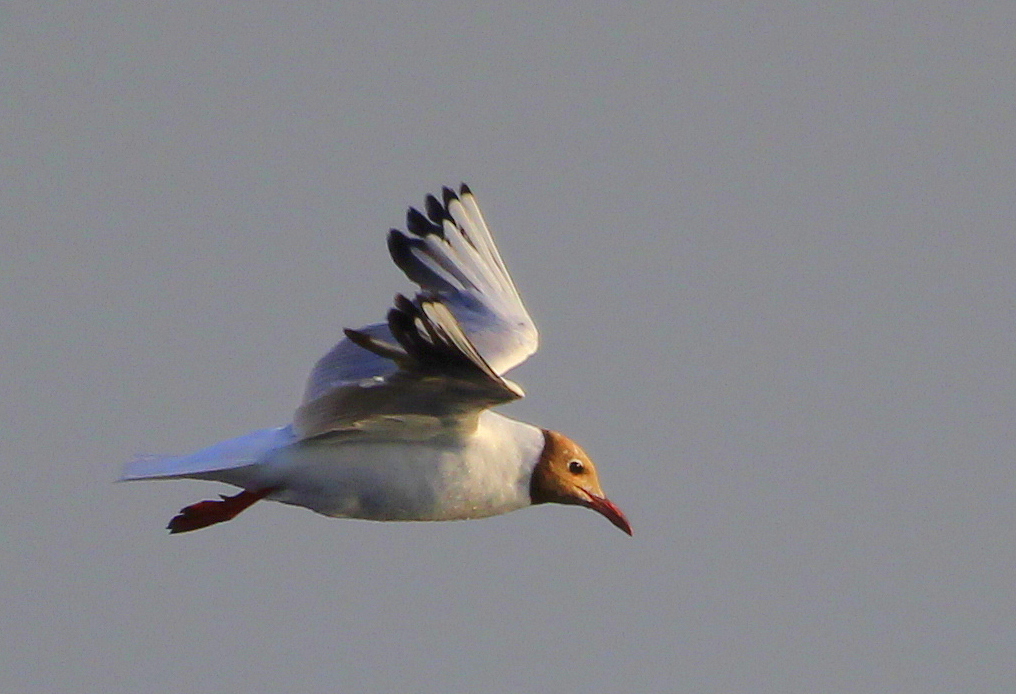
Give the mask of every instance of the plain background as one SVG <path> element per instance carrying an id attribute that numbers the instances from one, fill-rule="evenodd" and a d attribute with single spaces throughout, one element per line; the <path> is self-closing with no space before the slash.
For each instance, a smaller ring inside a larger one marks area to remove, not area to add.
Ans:
<path id="1" fill-rule="evenodd" d="M 1014 349 L 1016 5 L 1010 2 L 535 3 L 179 2 L 7 3 L 3 11 L 0 221 L 0 485 L 0 690 L 7 692 L 526 692 L 1004 692 L 1016 687 Z M 465 180 L 473 186 L 542 335 L 542 351 L 511 375 L 530 393 L 508 413 L 571 434 L 597 461 L 606 490 L 635 525 L 631 539 L 588 510 L 545 506 L 474 523 L 392 524 L 332 520 L 279 504 L 258 504 L 235 522 L 171 538 L 162 527 L 180 507 L 229 488 L 200 482 L 113 484 L 122 463 L 138 452 L 184 452 L 290 418 L 311 365 L 349 327 L 380 319 L 395 292 L 412 290 L 385 254 L 384 233 L 428 193 Z"/>

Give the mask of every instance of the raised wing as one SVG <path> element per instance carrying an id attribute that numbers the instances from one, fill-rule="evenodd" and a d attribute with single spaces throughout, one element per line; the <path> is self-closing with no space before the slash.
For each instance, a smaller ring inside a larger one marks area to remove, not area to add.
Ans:
<path id="1" fill-rule="evenodd" d="M 431 195 L 426 198 L 426 215 L 411 207 L 407 215 L 407 234 L 394 229 L 389 232 L 388 245 L 392 258 L 405 273 L 425 291 L 418 297 L 442 303 L 454 317 L 467 340 L 495 374 L 503 374 L 523 361 L 536 350 L 538 343 L 537 331 L 506 269 L 471 190 L 463 183 L 458 194 L 444 187 L 441 201 Z M 304 397 L 304 404 L 317 400 L 332 390 L 373 378 L 391 376 L 397 368 L 388 355 L 362 349 L 363 345 L 346 337 L 317 363 L 309 378 Z M 395 342 L 389 322 L 385 324 L 374 324 L 354 331 L 386 344 Z"/>
<path id="2" fill-rule="evenodd" d="M 424 438 L 445 428 L 475 426 L 475 420 L 480 411 L 491 406 L 521 398 L 524 394 L 518 386 L 497 374 L 478 352 L 448 309 L 438 298 L 420 294 L 413 302 L 398 294 L 388 317 L 388 328 L 395 341 L 389 342 L 369 333 L 346 329 L 347 338 L 364 350 L 395 365 L 394 372 L 335 388 L 300 406 L 294 418 L 294 430 L 301 439 L 335 432 L 396 433 L 401 438 L 417 436 Z"/>

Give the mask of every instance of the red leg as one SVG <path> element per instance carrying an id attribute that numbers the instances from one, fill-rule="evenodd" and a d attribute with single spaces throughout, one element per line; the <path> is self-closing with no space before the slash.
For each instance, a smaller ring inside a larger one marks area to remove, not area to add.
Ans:
<path id="1" fill-rule="evenodd" d="M 167 529 L 173 534 L 192 531 L 230 520 L 250 506 L 276 490 L 276 486 L 256 491 L 245 490 L 234 496 L 220 495 L 220 500 L 205 500 L 183 508 L 180 513 L 169 522 Z"/>

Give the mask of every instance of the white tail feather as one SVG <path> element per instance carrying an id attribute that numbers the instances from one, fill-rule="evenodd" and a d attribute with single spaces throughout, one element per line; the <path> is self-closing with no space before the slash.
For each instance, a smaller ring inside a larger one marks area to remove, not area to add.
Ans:
<path id="1" fill-rule="evenodd" d="M 179 478 L 205 473 L 242 467 L 260 462 L 267 453 L 291 443 L 295 440 L 291 426 L 287 426 L 255 431 L 240 437 L 221 442 L 191 454 L 179 456 L 140 455 L 126 465 L 120 480 L 125 481 L 146 479 Z"/>

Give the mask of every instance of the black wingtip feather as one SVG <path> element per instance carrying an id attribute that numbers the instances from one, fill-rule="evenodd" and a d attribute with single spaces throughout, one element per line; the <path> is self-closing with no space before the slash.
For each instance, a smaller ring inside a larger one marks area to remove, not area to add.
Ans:
<path id="1" fill-rule="evenodd" d="M 447 210 L 448 206 L 454 201 L 458 199 L 458 195 L 449 187 L 446 186 L 442 188 L 442 196 L 445 209 Z"/>
<path id="2" fill-rule="evenodd" d="M 436 197 L 432 195 L 428 195 L 426 199 L 426 205 L 427 215 L 432 222 L 437 225 L 442 225 L 444 221 L 448 216 L 446 208 L 438 201 Z"/>
<path id="3" fill-rule="evenodd" d="M 387 244 L 390 255 L 397 266 L 412 279 L 418 275 L 417 270 L 418 264 L 411 251 L 411 247 L 414 243 L 421 243 L 416 239 L 412 239 L 398 229 L 390 229 L 387 240 Z"/>
<path id="4" fill-rule="evenodd" d="M 413 302 L 401 293 L 397 293 L 394 298 L 393 303 L 397 310 L 412 314 L 416 314 L 417 310 Z"/>
<path id="5" fill-rule="evenodd" d="M 413 281 L 423 286 L 440 290 L 453 288 L 446 279 L 436 273 L 414 254 L 414 248 L 421 253 L 427 254 L 427 242 L 421 238 L 410 237 L 396 229 L 390 229 L 388 236 L 387 243 L 390 256 L 397 266 Z"/>
<path id="6" fill-rule="evenodd" d="M 373 337 L 361 331 L 346 328 L 343 332 L 349 340 L 361 348 L 385 358 L 390 359 L 401 365 L 407 362 L 408 356 L 399 346 Z"/>
<path id="7" fill-rule="evenodd" d="M 343 332 L 349 340 L 358 346 L 366 350 L 373 352 L 372 345 L 372 341 L 369 335 L 360 331 L 344 327 Z"/>
<path id="8" fill-rule="evenodd" d="M 420 317 L 419 309 L 414 303 L 401 294 L 396 294 L 394 302 L 394 307 L 389 310 L 387 317 L 389 328 L 394 338 L 416 362 L 418 367 L 430 366 L 433 359 L 434 347 L 428 344 L 414 324 L 416 318 Z"/>
<path id="9" fill-rule="evenodd" d="M 473 194 L 470 188 L 466 183 L 462 182 L 460 185 L 460 196 L 473 195 Z"/>
<path id="10" fill-rule="evenodd" d="M 408 272 L 406 268 L 411 268 L 413 259 L 409 250 L 410 240 L 404 233 L 394 228 L 389 230 L 387 241 L 389 253 L 396 265 L 405 272 Z"/>
<path id="11" fill-rule="evenodd" d="M 443 238 L 443 230 L 441 226 L 433 223 L 415 208 L 411 207 L 407 212 L 406 222 L 408 231 L 419 237 L 425 237 L 432 234 Z"/>

